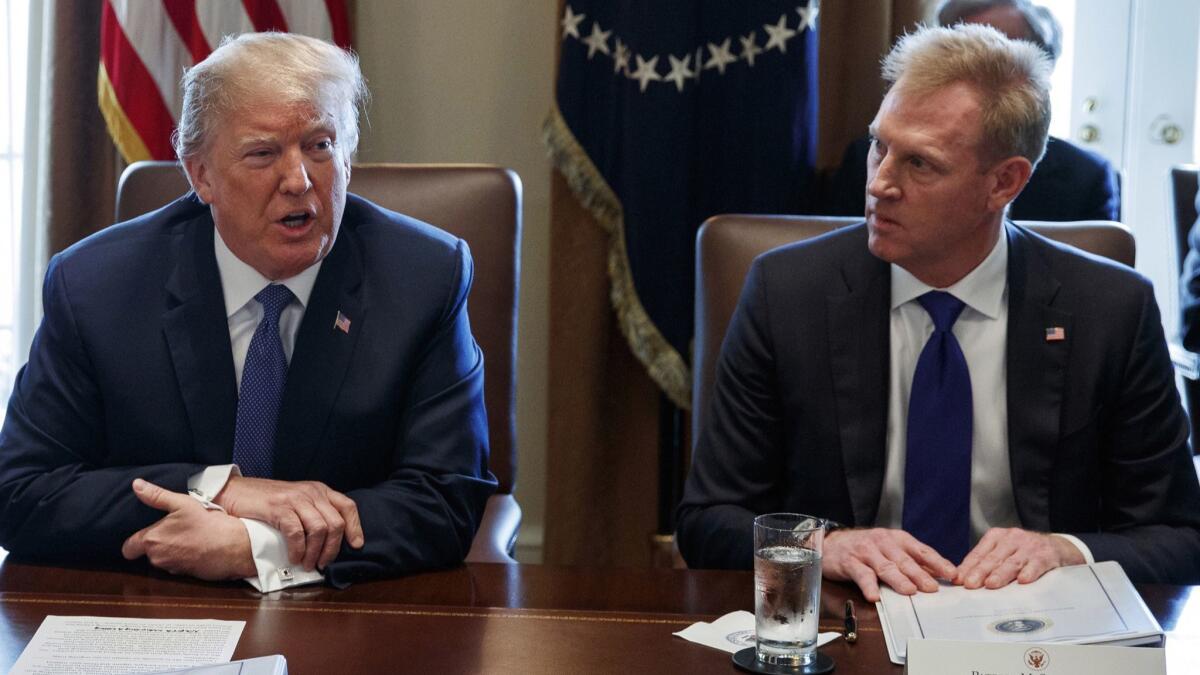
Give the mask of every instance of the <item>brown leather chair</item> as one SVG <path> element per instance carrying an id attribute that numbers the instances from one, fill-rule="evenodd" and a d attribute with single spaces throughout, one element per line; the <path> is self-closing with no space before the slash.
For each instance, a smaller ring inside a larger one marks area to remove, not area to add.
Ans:
<path id="1" fill-rule="evenodd" d="M 817 216 L 718 215 L 706 220 L 697 234 L 692 435 L 693 439 L 698 438 L 710 397 L 716 363 L 728 324 L 736 306 L 747 273 L 754 258 L 771 248 L 820 235 L 841 227 L 861 222 L 862 218 Z M 1108 221 L 1085 221 L 1061 223 L 1021 221 L 1023 225 L 1044 236 L 1106 257 L 1132 267 L 1135 259 L 1135 243 L 1129 228 L 1119 223 Z"/>
<path id="2" fill-rule="evenodd" d="M 522 513 L 513 493 L 516 472 L 515 403 L 515 354 L 521 220 L 521 182 L 512 170 L 482 165 L 359 164 L 353 167 L 349 190 L 386 208 L 426 221 L 464 239 L 472 250 L 476 276 L 468 299 L 472 331 L 485 356 L 485 395 L 491 450 L 489 467 L 499 480 L 499 490 L 489 501 L 467 560 L 475 562 L 516 562 L 512 557 Z M 189 186 L 177 162 L 138 162 L 128 167 L 121 177 L 117 192 L 116 220 L 120 222 L 160 207 L 187 192 Z"/>

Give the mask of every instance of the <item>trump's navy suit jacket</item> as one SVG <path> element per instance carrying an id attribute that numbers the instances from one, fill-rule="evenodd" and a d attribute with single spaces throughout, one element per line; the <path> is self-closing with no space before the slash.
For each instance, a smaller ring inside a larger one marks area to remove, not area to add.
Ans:
<path id="1" fill-rule="evenodd" d="M 190 194 L 157 211 L 95 234 L 52 259 L 44 280 L 44 316 L 25 367 L 18 376 L 0 437 L 0 544 L 14 553 L 58 562 L 119 560 L 122 540 L 165 515 L 139 503 L 129 486 L 136 476 L 183 493 L 188 477 L 204 467 L 231 462 L 238 395 L 224 303 L 214 252 L 214 228 L 209 209 Z M 474 269 L 465 243 L 435 228 L 349 195 L 340 231 L 319 272 L 296 339 L 280 410 L 273 477 L 284 480 L 320 480 L 356 501 L 366 544 L 358 551 L 345 546 L 326 572 L 331 583 L 457 564 L 463 560 L 495 482 L 487 468 L 487 426 L 483 398 L 483 361 L 469 329 L 466 301 Z M 339 312 L 351 321 L 347 331 L 334 326 Z"/>
<path id="2" fill-rule="evenodd" d="M 1150 282 L 1128 268 L 1071 250 L 1009 223 L 1008 318 L 1006 354 L 1008 437 L 1013 490 L 1020 524 L 1029 530 L 1075 534 L 1099 560 L 1118 560 L 1133 580 L 1200 584 L 1200 490 L 1188 447 L 1188 426 L 1175 389 L 1174 376 Z M 858 526 L 875 524 L 885 474 L 888 403 L 890 266 L 868 252 L 866 226 L 859 225 L 763 254 L 752 265 L 719 357 L 710 408 L 706 412 L 679 514 L 679 545 L 690 566 L 750 567 L 752 559 L 752 515 L 776 511 L 802 512 Z M 1063 327 L 1064 340 L 1046 340 L 1046 328 Z"/>

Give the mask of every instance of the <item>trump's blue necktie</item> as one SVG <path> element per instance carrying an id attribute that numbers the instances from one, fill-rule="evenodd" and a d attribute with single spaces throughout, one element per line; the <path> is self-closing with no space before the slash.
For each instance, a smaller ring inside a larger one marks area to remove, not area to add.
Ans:
<path id="1" fill-rule="evenodd" d="M 957 566 L 967 553 L 970 537 L 970 489 L 973 413 L 970 377 L 965 357 L 951 329 L 965 306 L 962 301 L 945 292 L 931 291 L 917 299 L 933 320 L 934 330 L 920 354 L 914 374 L 908 408 L 906 458 L 902 521 L 904 530 L 936 550 Z"/>
<path id="2" fill-rule="evenodd" d="M 243 370 L 237 411 L 233 458 L 244 476 L 259 477 L 271 477 L 278 415 L 288 366 L 280 335 L 279 320 L 282 311 L 295 297 L 285 285 L 270 284 L 254 297 L 263 306 L 264 314 L 250 341 Z"/>

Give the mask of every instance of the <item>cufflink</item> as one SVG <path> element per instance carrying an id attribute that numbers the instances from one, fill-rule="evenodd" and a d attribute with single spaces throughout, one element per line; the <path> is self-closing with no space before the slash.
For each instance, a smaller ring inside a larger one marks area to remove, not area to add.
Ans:
<path id="1" fill-rule="evenodd" d="M 290 581 L 293 579 L 293 575 L 291 569 L 287 567 L 279 569 L 279 574 L 281 579 L 285 581 Z"/>
<path id="2" fill-rule="evenodd" d="M 215 510 L 225 512 L 224 508 L 212 501 L 209 497 L 199 490 L 194 488 L 188 488 L 188 495 L 200 502 L 203 507 L 208 510 Z"/>

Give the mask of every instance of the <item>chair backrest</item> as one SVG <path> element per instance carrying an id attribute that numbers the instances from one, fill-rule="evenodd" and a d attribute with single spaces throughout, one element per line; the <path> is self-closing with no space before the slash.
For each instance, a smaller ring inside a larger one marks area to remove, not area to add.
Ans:
<path id="1" fill-rule="evenodd" d="M 861 222 L 859 217 L 741 215 L 715 215 L 702 225 L 697 236 L 695 305 L 695 330 L 693 376 L 692 439 L 698 438 L 711 393 L 715 367 L 722 343 L 752 261 L 760 254 L 775 247 L 821 235 L 841 227 Z M 1108 221 L 1084 221 L 1063 223 L 1020 221 L 1019 223 L 1044 236 L 1111 259 L 1132 267 L 1135 259 L 1135 243 L 1129 228 L 1119 223 Z"/>
<path id="2" fill-rule="evenodd" d="M 381 206 L 426 221 L 467 241 L 475 261 L 475 279 L 468 299 L 472 331 L 485 356 L 485 393 L 491 449 L 490 467 L 500 483 L 499 493 L 512 494 L 516 473 L 515 404 L 516 323 L 519 276 L 519 247 L 521 227 L 521 185 L 519 177 L 508 169 L 482 165 L 359 164 L 353 167 L 349 190 Z M 129 166 L 119 180 L 116 214 L 118 223 L 164 205 L 188 191 L 189 186 L 177 162 L 139 162 Z"/>
<path id="3" fill-rule="evenodd" d="M 1200 168 L 1196 165 L 1176 165 L 1171 168 L 1171 198 L 1173 209 L 1174 224 L 1178 269 L 1182 272 L 1184 259 L 1189 249 L 1188 235 L 1197 218 L 1196 201 L 1198 185 L 1198 172 Z"/>

